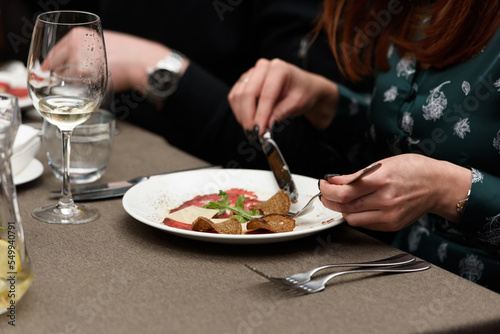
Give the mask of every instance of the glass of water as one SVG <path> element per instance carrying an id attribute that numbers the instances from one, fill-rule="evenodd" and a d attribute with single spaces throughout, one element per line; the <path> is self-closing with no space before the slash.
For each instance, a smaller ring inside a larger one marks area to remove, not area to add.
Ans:
<path id="1" fill-rule="evenodd" d="M 76 184 L 81 184 L 93 182 L 99 179 L 104 173 L 109 161 L 114 143 L 115 123 L 115 115 L 107 110 L 100 109 L 91 116 L 91 118 L 74 129 L 71 140 L 70 171 L 70 182 Z M 62 168 L 61 133 L 58 127 L 44 120 L 42 131 L 43 145 L 45 149 L 49 165 L 53 173 L 58 179 L 62 180 L 63 176 Z"/>

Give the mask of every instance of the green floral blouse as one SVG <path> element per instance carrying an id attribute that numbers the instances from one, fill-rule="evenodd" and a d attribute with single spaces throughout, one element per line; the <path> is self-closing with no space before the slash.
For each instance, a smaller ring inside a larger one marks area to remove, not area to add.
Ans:
<path id="1" fill-rule="evenodd" d="M 366 106 L 368 125 L 367 135 L 369 159 L 373 160 L 403 153 L 419 153 L 436 159 L 445 160 L 472 169 L 473 175 L 470 196 L 458 224 L 452 224 L 440 217 L 430 214 L 424 216 L 418 221 L 398 233 L 394 245 L 479 284 L 500 292 L 500 177 L 500 29 L 478 55 L 466 62 L 440 70 L 419 68 L 411 56 L 401 57 L 395 48 L 390 48 L 387 56 L 391 66 L 390 70 L 376 75 L 370 102 L 363 96 L 340 86 L 341 100 L 339 114 L 362 112 Z"/>

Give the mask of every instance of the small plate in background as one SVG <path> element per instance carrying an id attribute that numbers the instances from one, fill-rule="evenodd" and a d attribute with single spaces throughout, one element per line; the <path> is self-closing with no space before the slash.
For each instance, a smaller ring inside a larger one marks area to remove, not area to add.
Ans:
<path id="1" fill-rule="evenodd" d="M 16 174 L 13 176 L 14 184 L 17 186 L 31 181 L 34 180 L 42 175 L 44 170 L 43 164 L 38 160 L 36 159 L 32 159 L 32 160 L 20 173 Z"/>

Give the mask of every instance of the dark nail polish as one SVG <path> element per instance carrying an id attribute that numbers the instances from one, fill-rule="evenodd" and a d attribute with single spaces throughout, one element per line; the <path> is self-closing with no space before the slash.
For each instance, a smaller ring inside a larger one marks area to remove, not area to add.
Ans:
<path id="1" fill-rule="evenodd" d="M 245 132 L 245 137 L 250 141 L 252 141 L 254 137 L 253 131 L 249 129 L 246 129 Z"/>
<path id="2" fill-rule="evenodd" d="M 326 174 L 324 177 L 325 180 L 327 180 L 331 177 L 339 176 L 342 174 Z"/>
<path id="3" fill-rule="evenodd" d="M 258 127 L 257 125 L 253 128 L 255 129 L 246 129 L 245 131 L 245 135 L 247 139 L 251 142 L 259 140 L 258 139 Z"/>

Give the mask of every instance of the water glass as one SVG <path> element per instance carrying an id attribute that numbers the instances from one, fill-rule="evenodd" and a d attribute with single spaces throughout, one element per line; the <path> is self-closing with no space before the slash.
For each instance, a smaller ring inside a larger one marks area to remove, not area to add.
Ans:
<path id="1" fill-rule="evenodd" d="M 116 120 L 114 114 L 109 111 L 100 108 L 91 118 L 74 129 L 71 138 L 70 171 L 70 183 L 79 184 L 89 183 L 98 180 L 104 173 L 110 158 L 113 146 Z M 63 179 L 62 168 L 61 135 L 60 130 L 54 125 L 44 120 L 42 129 L 43 137 L 43 143 L 51 170 L 56 177 L 61 180 Z"/>

